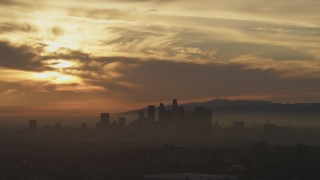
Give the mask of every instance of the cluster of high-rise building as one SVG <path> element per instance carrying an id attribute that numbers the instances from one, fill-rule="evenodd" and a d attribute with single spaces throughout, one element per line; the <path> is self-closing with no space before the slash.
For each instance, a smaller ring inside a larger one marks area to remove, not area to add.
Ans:
<path id="1" fill-rule="evenodd" d="M 157 107 L 153 105 L 149 105 L 146 109 L 139 111 L 137 119 L 130 123 L 127 127 L 135 126 L 138 124 L 141 126 L 153 125 L 153 127 L 161 127 L 163 128 L 168 127 L 179 128 L 188 127 L 201 128 L 203 129 L 212 127 L 212 110 L 204 107 L 194 107 L 193 111 L 187 110 L 182 106 L 179 106 L 177 99 L 174 99 L 171 106 L 166 106 L 162 103 Z M 122 117 L 119 117 L 118 121 L 111 121 L 109 113 L 100 113 L 100 121 L 96 123 L 96 129 L 122 129 L 126 127 L 126 118 Z M 29 120 L 29 130 L 35 130 L 37 126 L 37 120 Z M 54 129 L 61 129 L 62 125 L 59 123 L 54 126 Z M 80 127 L 83 129 L 87 129 L 87 123 L 82 123 Z M 48 126 L 46 129 L 50 129 Z"/>
<path id="2" fill-rule="evenodd" d="M 132 122 L 129 126 L 147 126 L 153 125 L 153 127 L 157 126 L 161 128 L 177 128 L 175 129 L 192 128 L 207 129 L 212 128 L 212 110 L 207 108 L 198 106 L 194 107 L 193 111 L 189 110 L 186 110 L 183 106 L 179 106 L 177 99 L 174 99 L 171 106 L 166 106 L 161 102 L 158 108 L 153 105 L 149 105 L 146 110 L 147 112 L 145 117 L 145 110 L 140 110 L 138 114 L 138 119 Z M 155 110 L 158 109 L 158 114 Z M 156 119 L 156 114 L 158 116 Z"/>
<path id="3" fill-rule="evenodd" d="M 111 121 L 111 117 L 109 113 L 100 113 L 100 119 L 96 124 L 96 131 L 81 131 L 84 132 L 92 132 L 110 137 L 127 137 L 131 138 L 135 137 L 140 138 L 155 138 L 167 140 L 170 139 L 184 139 L 193 140 L 214 139 L 217 141 L 225 142 L 243 140 L 250 140 L 254 141 L 265 140 L 272 142 L 285 142 L 290 139 L 294 142 L 309 140 L 308 135 L 304 130 L 299 130 L 291 127 L 281 126 L 273 124 L 268 121 L 261 126 L 253 126 L 250 128 L 246 127 L 245 121 L 234 121 L 232 126 L 224 128 L 222 128 L 216 120 L 214 124 L 212 122 L 212 110 L 201 106 L 195 106 L 192 110 L 189 106 L 184 107 L 179 105 L 177 100 L 175 98 L 170 106 L 160 103 L 158 107 L 150 105 L 141 110 L 137 111 L 137 118 L 127 124 L 125 117 L 118 117 L 117 121 Z M 44 130 L 53 130 L 57 132 L 75 132 L 73 131 L 65 131 L 71 128 L 65 127 L 60 123 L 57 123 L 52 126 L 48 125 L 44 127 Z M 38 125 L 36 120 L 29 120 L 29 131 L 35 131 Z M 84 130 L 88 129 L 87 123 L 80 123 L 77 129 Z"/>

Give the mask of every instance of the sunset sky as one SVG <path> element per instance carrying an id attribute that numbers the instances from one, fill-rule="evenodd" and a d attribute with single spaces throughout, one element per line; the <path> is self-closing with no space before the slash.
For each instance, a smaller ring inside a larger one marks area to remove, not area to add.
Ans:
<path id="1" fill-rule="evenodd" d="M 67 115 L 96 114 L 98 112 L 120 112 L 151 104 L 157 104 L 161 101 L 168 102 L 173 98 L 178 98 L 184 102 L 199 101 L 217 98 L 242 99 L 255 99 L 286 103 L 303 102 L 320 102 L 320 0 L 197 0 L 41 0 L 37 1 L 27 0 L 0 0 L 0 116 Z"/>

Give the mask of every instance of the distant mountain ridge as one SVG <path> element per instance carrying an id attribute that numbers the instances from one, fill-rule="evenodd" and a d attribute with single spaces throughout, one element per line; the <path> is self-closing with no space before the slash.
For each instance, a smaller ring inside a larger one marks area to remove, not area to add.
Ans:
<path id="1" fill-rule="evenodd" d="M 201 106 L 212 109 L 215 112 L 269 112 L 273 112 L 277 113 L 284 112 L 305 112 L 320 113 L 320 103 L 295 103 L 291 104 L 279 103 L 274 103 L 269 101 L 249 100 L 238 100 L 218 99 L 208 101 L 204 102 L 198 102 L 182 104 L 178 105 L 185 107 L 185 110 L 192 110 L 196 106 Z M 136 113 L 141 110 L 146 110 L 146 108 L 142 108 L 144 109 L 139 109 L 126 112 L 118 113 L 119 114 L 124 115 Z M 171 105 L 167 105 L 166 108 L 171 110 Z M 159 105 L 155 105 L 156 107 Z"/>

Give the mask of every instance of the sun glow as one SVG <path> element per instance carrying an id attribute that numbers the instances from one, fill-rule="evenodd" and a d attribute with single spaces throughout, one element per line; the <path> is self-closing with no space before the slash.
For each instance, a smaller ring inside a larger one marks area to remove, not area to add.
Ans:
<path id="1" fill-rule="evenodd" d="M 77 44 L 74 40 L 66 38 L 67 39 L 63 39 L 52 41 L 45 41 L 44 43 L 47 45 L 46 50 L 49 52 L 55 52 L 62 48 L 65 48 L 74 50 L 79 49 L 79 44 Z"/>
<path id="2" fill-rule="evenodd" d="M 48 71 L 50 72 L 43 72 L 34 74 L 34 78 L 40 81 L 48 81 L 55 84 L 66 84 L 77 83 L 81 83 L 81 79 L 75 76 L 70 75 L 66 75 L 58 72 Z"/>
<path id="3" fill-rule="evenodd" d="M 65 60 L 47 60 L 49 61 L 45 61 L 45 64 L 50 67 L 58 69 L 68 68 L 72 67 L 76 67 L 77 65 L 76 63 L 71 61 Z"/>
<path id="4" fill-rule="evenodd" d="M 74 66 L 74 64 L 72 62 L 68 61 L 62 61 L 60 62 L 53 67 L 58 68 L 66 68 Z"/>

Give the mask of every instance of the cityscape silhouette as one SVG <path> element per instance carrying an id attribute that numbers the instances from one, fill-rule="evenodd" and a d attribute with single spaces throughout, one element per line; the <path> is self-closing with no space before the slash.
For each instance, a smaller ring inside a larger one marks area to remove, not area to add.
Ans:
<path id="1" fill-rule="evenodd" d="M 0 180 L 320 180 L 320 172 L 320 0 L 165 0 L 14 0 L 0 0 Z"/>

